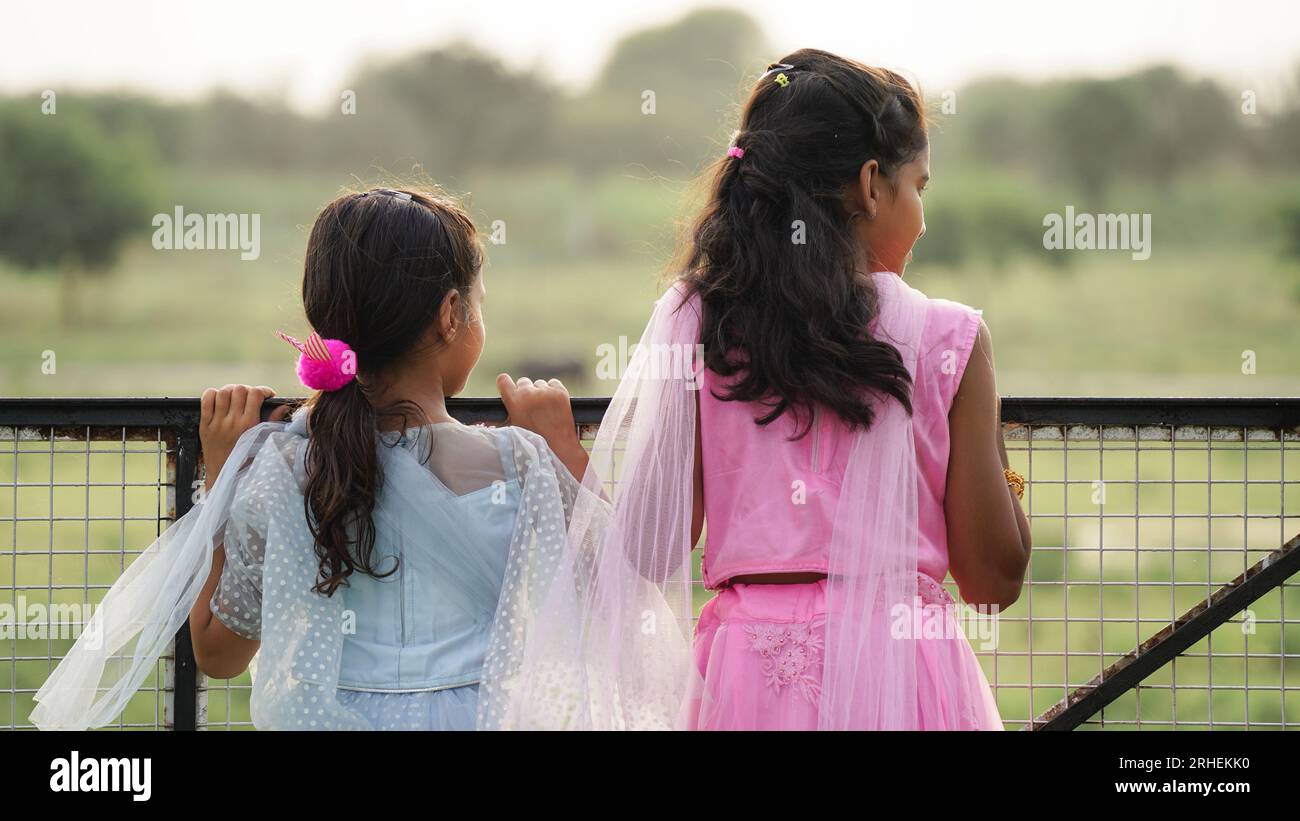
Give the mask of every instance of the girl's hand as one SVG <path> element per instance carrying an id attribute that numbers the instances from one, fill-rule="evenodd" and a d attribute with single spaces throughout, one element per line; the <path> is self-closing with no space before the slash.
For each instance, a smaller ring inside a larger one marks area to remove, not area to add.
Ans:
<path id="1" fill-rule="evenodd" d="M 220 389 L 210 388 L 202 394 L 199 432 L 206 471 L 206 486 L 209 491 L 241 435 L 260 422 L 261 407 L 265 399 L 275 396 L 275 391 L 268 387 L 229 384 Z M 279 406 L 271 414 L 268 421 L 281 421 L 289 411 L 289 406 Z"/>
<path id="2" fill-rule="evenodd" d="M 587 455 L 578 437 L 568 391 L 557 378 L 546 381 L 523 378 L 514 381 L 506 372 L 497 376 L 497 386 L 507 411 L 507 423 L 528 429 L 542 436 L 550 447 L 577 479 L 581 480 L 587 464 Z"/>

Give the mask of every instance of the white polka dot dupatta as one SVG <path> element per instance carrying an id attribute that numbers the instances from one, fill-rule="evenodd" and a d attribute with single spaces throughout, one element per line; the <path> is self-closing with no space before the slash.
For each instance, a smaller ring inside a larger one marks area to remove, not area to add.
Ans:
<path id="1" fill-rule="evenodd" d="M 74 646 L 36 694 L 32 722 L 41 729 L 82 729 L 101 727 L 115 720 L 152 670 L 191 611 L 209 575 L 215 546 L 225 542 L 228 562 L 233 549 L 260 575 L 260 646 L 251 668 L 253 683 L 250 704 L 253 723 L 259 729 L 318 730 L 373 729 L 365 717 L 338 702 L 337 690 L 347 618 L 342 592 L 327 597 L 312 591 L 319 577 L 319 563 L 304 513 L 303 481 L 308 409 L 302 408 L 291 422 L 261 423 L 243 434 L 210 492 L 137 557 L 108 592 Z M 415 454 L 406 448 L 377 445 L 385 484 L 373 514 L 378 539 L 436 539 L 438 548 L 427 553 L 438 573 L 457 582 L 445 590 L 445 603 L 485 623 L 491 620 L 502 576 L 502 559 L 485 553 L 469 535 L 473 527 L 458 506 L 437 504 L 436 480 Z M 565 503 L 560 497 L 553 464 L 540 437 L 516 429 L 516 464 L 531 506 L 518 512 L 519 526 L 545 530 L 565 521 Z"/>
<path id="2" fill-rule="evenodd" d="M 31 721 L 42 730 L 99 728 L 115 720 L 150 673 L 190 613 L 210 573 L 214 548 L 222 541 L 238 491 L 258 475 L 266 486 L 280 489 L 261 502 L 273 523 L 267 535 L 268 585 L 291 584 L 304 565 L 284 558 L 299 553 L 311 564 L 310 541 L 302 551 L 301 534 L 306 532 L 300 494 L 278 448 L 271 444 L 272 436 L 286 427 L 286 423 L 264 423 L 251 428 L 239 440 L 214 486 L 187 514 L 176 521 L 128 566 L 99 604 L 77 641 L 35 696 Z M 349 723 L 349 717 L 329 708 L 328 700 L 323 702 L 319 661 L 311 667 L 300 663 L 301 683 L 281 681 L 282 670 L 273 668 L 254 682 L 254 720 L 261 726 L 258 714 L 259 695 L 263 715 L 286 727 L 288 703 L 297 704 L 299 695 L 314 708 L 311 718 L 304 711 L 295 717 L 339 727 Z M 319 601 L 288 609 L 317 626 L 334 618 L 341 602 L 314 595 Z M 286 650 L 275 645 L 284 640 L 272 624 L 263 628 L 262 657 Z M 321 649 L 336 663 L 341 631 L 322 631 Z M 298 523 L 299 528 L 275 525 L 276 519 Z M 268 609 L 273 607 L 273 596 L 266 596 Z"/>

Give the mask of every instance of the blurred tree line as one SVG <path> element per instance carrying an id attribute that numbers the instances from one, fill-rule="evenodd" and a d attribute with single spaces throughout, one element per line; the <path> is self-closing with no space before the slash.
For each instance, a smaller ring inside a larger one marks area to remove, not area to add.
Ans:
<path id="1" fill-rule="evenodd" d="M 590 88 L 571 93 L 530 72 L 512 71 L 495 58 L 462 44 L 364 65 L 328 110 L 309 117 L 277 99 L 251 99 L 220 91 L 199 102 L 174 103 L 132 94 L 59 95 L 60 109 L 82 109 L 109 135 L 147 139 L 163 163 L 198 168 L 281 169 L 362 172 L 371 167 L 418 163 L 437 179 L 460 177 L 478 167 L 505 168 L 555 164 L 592 173 L 643 166 L 657 172 L 690 174 L 724 146 L 752 78 L 775 56 L 758 24 L 740 11 L 706 9 L 664 26 L 633 33 L 618 43 Z M 1170 66 L 1156 66 L 1114 79 L 1072 79 L 1033 83 L 1007 78 L 983 78 L 955 92 L 955 113 L 935 112 L 935 141 L 949 166 L 998 166 L 1071 187 L 1089 200 L 1102 197 L 1117 180 L 1130 179 L 1165 186 L 1189 169 L 1228 162 L 1262 171 L 1300 167 L 1300 77 L 1285 99 L 1259 99 L 1257 115 L 1243 114 L 1239 92 L 1207 79 L 1195 79 Z M 344 113 L 344 91 L 355 94 L 355 114 Z M 646 93 L 653 93 L 653 113 L 646 113 Z M 937 89 L 925 89 L 938 106 Z"/>
<path id="2" fill-rule="evenodd" d="M 435 179 L 453 187 L 476 169 L 562 168 L 582 181 L 629 171 L 685 180 L 724 149 L 751 81 L 777 55 L 754 20 L 735 10 L 704 10 L 621 39 L 589 88 L 565 90 L 532 72 L 516 71 L 464 44 L 363 65 L 329 109 L 310 116 L 277 99 L 253 99 L 222 91 L 197 102 L 175 103 L 129 93 L 59 94 L 57 117 L 41 118 L 35 94 L 0 102 L 0 256 L 25 267 L 68 264 L 94 270 L 111 264 L 119 240 L 131 226 L 149 226 L 137 212 L 158 166 L 219 171 L 311 172 L 368 178 L 377 169 L 400 173 L 418 164 Z M 1032 83 L 1000 77 L 976 81 L 950 95 L 956 110 L 939 111 L 939 89 L 923 89 L 935 103 L 933 136 L 937 189 L 927 203 L 928 232 L 917 257 L 951 264 L 978 256 L 999 264 L 1014 250 L 1041 247 L 1042 215 L 1069 202 L 1082 210 L 1139 211 L 1180 181 L 1217 169 L 1252 177 L 1294 175 L 1300 168 L 1300 71 L 1286 96 L 1253 101 L 1258 111 L 1246 112 L 1241 91 L 1161 65 L 1113 79 L 1080 78 Z M 1300 201 L 1293 190 L 1239 220 L 1266 212 L 1295 249 L 1300 249 Z M 86 238 L 50 225 L 84 212 Z M 1069 255 L 1049 254 L 1051 264 L 1068 264 Z"/>
<path id="3" fill-rule="evenodd" d="M 932 121 L 933 165 L 958 174 L 955 181 L 939 176 L 939 188 L 958 188 L 957 196 L 934 196 L 938 208 L 927 208 L 927 258 L 953 264 L 977 255 L 999 265 L 1012 249 L 1041 248 L 1042 216 L 1071 204 L 1080 212 L 1160 212 L 1163 239 L 1195 240 L 1212 228 L 1231 238 L 1283 236 L 1283 244 L 1300 245 L 1300 193 L 1292 182 L 1300 167 L 1300 65 L 1282 98 L 1258 98 L 1253 90 L 1229 88 L 1209 79 L 1193 79 L 1173 66 L 1149 67 L 1114 79 L 1074 78 L 1032 83 L 1010 78 L 983 78 L 957 91 L 954 112 L 937 111 Z M 1045 253 L 1038 257 L 1052 266 L 1070 265 L 1072 255 Z M 1284 184 L 1270 188 L 1257 185 L 1260 180 Z"/>
<path id="4" fill-rule="evenodd" d="M 552 163 L 594 174 L 636 163 L 657 170 L 692 170 L 728 132 L 723 126 L 755 65 L 771 58 L 761 31 L 749 17 L 733 11 L 699 11 L 669 25 L 636 33 L 622 40 L 590 88 L 572 94 L 533 73 L 510 70 L 496 59 L 462 43 L 362 66 L 328 110 L 314 116 L 298 113 L 280 99 L 251 99 L 222 91 L 194 103 L 165 102 L 142 94 L 59 94 L 59 109 L 83 109 L 109 135 L 147 136 L 163 164 L 212 169 L 301 170 L 355 173 L 420 164 L 436 180 L 459 178 L 476 168 L 520 168 Z M 654 113 L 643 113 L 643 93 L 654 93 Z M 351 92 L 355 113 L 345 113 L 344 92 Z"/>

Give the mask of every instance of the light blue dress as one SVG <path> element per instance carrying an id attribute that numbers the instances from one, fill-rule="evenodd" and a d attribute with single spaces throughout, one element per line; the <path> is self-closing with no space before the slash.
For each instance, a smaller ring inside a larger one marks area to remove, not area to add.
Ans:
<path id="1" fill-rule="evenodd" d="M 522 461 L 518 428 L 492 428 L 447 422 L 418 427 L 376 438 L 386 479 L 373 516 L 377 533 L 371 564 L 380 572 L 395 571 L 381 579 L 356 571 L 335 595 L 342 597 L 344 624 L 341 657 L 338 661 L 337 702 L 377 730 L 468 730 L 475 726 L 479 682 L 520 506 Z M 236 634 L 252 639 L 261 639 L 265 546 L 270 492 L 255 481 L 244 482 L 235 493 L 224 541 L 226 558 L 220 582 L 210 602 L 213 614 Z M 305 480 L 306 414 L 302 411 L 272 440 L 291 469 L 300 494 Z M 406 472 L 418 463 L 424 469 L 420 478 Z M 528 433 L 530 443 L 540 444 L 540 438 Z M 297 652 L 302 660 L 309 646 Z"/>

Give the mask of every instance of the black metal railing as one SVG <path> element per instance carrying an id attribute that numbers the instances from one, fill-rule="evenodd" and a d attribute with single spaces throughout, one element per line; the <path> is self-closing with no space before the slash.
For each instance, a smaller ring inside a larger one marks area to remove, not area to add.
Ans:
<path id="1" fill-rule="evenodd" d="M 1034 532 L 1035 551 L 1021 601 L 997 619 L 999 639 L 991 648 L 973 640 L 1009 726 L 1059 730 L 1085 726 L 1294 728 L 1300 724 L 1300 599 L 1293 579 L 1300 557 L 1300 398 L 1007 398 L 1002 401 L 1004 433 L 1012 465 L 1027 476 L 1026 507 Z M 200 473 L 197 399 L 0 399 L 0 593 L 9 592 L 15 611 L 29 593 L 46 604 L 94 604 L 139 549 L 190 508 Z M 180 630 L 173 650 L 116 726 L 185 729 L 247 726 L 247 682 L 207 682 L 196 669 L 186 627 Z M 26 728 L 31 697 L 71 640 L 13 635 L 0 661 L 0 726 Z M 497 399 L 450 400 L 451 413 L 467 423 L 505 421 L 504 409 Z M 589 440 L 609 404 L 606 398 L 576 398 L 573 404 L 581 435 Z M 699 586 L 697 604 L 710 594 Z"/>

